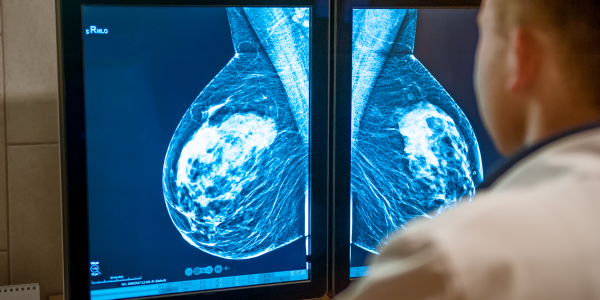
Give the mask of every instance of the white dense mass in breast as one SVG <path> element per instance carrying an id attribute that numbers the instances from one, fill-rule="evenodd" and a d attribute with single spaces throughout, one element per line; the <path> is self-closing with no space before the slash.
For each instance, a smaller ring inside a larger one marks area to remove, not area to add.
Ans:
<path id="1" fill-rule="evenodd" d="M 404 141 L 404 154 L 408 158 L 410 171 L 415 174 L 415 178 L 428 179 L 435 184 L 430 185 L 431 190 L 438 190 L 437 194 L 433 196 L 437 199 L 450 200 L 455 199 L 446 199 L 446 182 L 451 180 L 448 173 L 449 164 L 454 162 L 453 171 L 459 173 L 461 178 L 470 178 L 467 157 L 468 149 L 464 139 L 459 132 L 453 120 L 442 110 L 428 102 L 422 101 L 415 105 L 398 111 L 401 116 L 398 123 L 399 129 Z"/>
<path id="2" fill-rule="evenodd" d="M 241 192 L 244 182 L 255 178 L 255 174 L 248 174 L 251 165 L 258 160 L 261 153 L 273 143 L 277 134 L 277 129 L 274 120 L 260 117 L 254 114 L 236 114 L 217 126 L 210 126 L 207 122 L 200 128 L 196 132 L 183 148 L 178 163 L 177 182 L 178 188 L 186 187 L 192 197 L 193 201 L 199 203 L 202 207 L 206 207 L 210 201 L 217 201 L 232 200 Z"/>

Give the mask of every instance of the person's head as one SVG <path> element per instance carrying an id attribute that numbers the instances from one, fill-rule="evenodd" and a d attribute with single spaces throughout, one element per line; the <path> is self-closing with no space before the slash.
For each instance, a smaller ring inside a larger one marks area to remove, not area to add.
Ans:
<path id="1" fill-rule="evenodd" d="M 483 0 L 482 9 L 479 16 L 480 36 L 477 56 L 475 78 L 480 111 L 483 119 L 498 149 L 506 155 L 522 147 L 540 140 L 558 132 L 600 118 L 600 21 L 600 0 Z"/>

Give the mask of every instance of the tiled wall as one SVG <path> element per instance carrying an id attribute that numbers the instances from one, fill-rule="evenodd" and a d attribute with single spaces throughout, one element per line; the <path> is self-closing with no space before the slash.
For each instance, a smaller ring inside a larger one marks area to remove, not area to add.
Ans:
<path id="1" fill-rule="evenodd" d="M 0 102 L 0 285 L 9 284 L 39 283 L 41 287 L 41 299 L 46 300 L 49 295 L 62 294 L 62 260 L 59 144 L 57 62 L 55 12 L 54 0 L 1 0 L 1 19 L 0 38 L 2 46 L 1 67 Z"/>

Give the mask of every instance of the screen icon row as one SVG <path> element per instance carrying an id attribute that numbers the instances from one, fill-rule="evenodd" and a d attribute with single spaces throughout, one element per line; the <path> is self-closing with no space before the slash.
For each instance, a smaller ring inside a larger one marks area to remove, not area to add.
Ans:
<path id="1" fill-rule="evenodd" d="M 222 267 L 221 265 L 217 265 L 213 268 L 212 266 L 208 266 L 204 268 L 196 267 L 192 269 L 193 268 L 187 268 L 185 271 L 186 276 L 198 275 L 205 274 L 211 274 L 214 272 L 213 271 L 218 274 L 222 272 L 224 270 L 226 271 L 230 269 L 228 266 Z"/>

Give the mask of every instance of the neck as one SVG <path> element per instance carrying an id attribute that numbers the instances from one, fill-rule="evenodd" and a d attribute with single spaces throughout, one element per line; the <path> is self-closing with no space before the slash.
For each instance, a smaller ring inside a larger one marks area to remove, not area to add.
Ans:
<path id="1" fill-rule="evenodd" d="M 574 105 L 574 102 L 565 101 L 565 105 L 557 105 L 563 101 L 546 102 L 544 106 L 537 102 L 533 102 L 528 109 L 526 133 L 524 143 L 528 147 L 536 144 L 546 139 L 566 131 L 592 123 L 600 121 L 600 108 L 596 105 L 586 105 L 582 104 Z M 572 96 L 566 99 L 577 99 Z"/>

